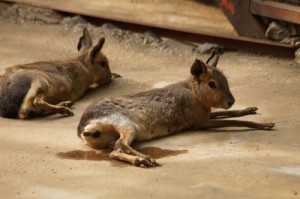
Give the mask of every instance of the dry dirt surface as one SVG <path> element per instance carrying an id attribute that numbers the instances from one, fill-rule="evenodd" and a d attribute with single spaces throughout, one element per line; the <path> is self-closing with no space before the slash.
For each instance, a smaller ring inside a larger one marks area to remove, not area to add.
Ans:
<path id="1" fill-rule="evenodd" d="M 13 65 L 43 60 L 65 59 L 76 54 L 77 41 L 81 34 L 83 27 L 87 26 L 95 41 L 102 36 L 106 36 L 106 42 L 103 50 L 109 59 L 112 71 L 121 74 L 123 78 L 116 79 L 110 84 L 90 92 L 75 104 L 73 109 L 75 117 L 62 117 L 57 115 L 29 120 L 0 119 L 0 198 L 61 198 L 85 199 L 108 198 L 221 198 L 254 198 L 258 199 L 279 198 L 300 199 L 300 88 L 300 66 L 294 63 L 293 59 L 286 59 L 240 52 L 225 52 L 221 57 L 218 67 L 227 75 L 236 103 L 232 109 L 241 109 L 250 106 L 259 106 L 258 114 L 242 118 L 259 122 L 276 122 L 276 128 L 271 131 L 225 128 L 227 129 L 185 132 L 171 136 L 135 145 L 140 150 L 155 157 L 162 166 L 151 169 L 143 169 L 108 159 L 107 152 L 94 150 L 83 144 L 76 134 L 77 125 L 84 110 L 91 102 L 105 96 L 118 96 L 168 84 L 182 80 L 189 76 L 189 68 L 195 57 L 206 59 L 209 55 L 199 55 L 187 47 L 173 42 L 159 42 L 155 40 L 145 39 L 143 35 L 120 30 L 93 26 L 86 24 L 46 24 L 38 22 L 25 22 L 21 20 L 8 20 L 0 18 L 0 70 Z"/>

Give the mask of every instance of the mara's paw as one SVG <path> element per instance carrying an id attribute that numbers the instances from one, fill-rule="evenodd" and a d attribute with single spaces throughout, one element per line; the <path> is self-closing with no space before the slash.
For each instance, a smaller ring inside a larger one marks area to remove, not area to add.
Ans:
<path id="1" fill-rule="evenodd" d="M 258 129 L 263 130 L 268 130 L 272 129 L 275 125 L 275 123 L 271 123 L 273 122 L 269 123 L 261 123 L 258 127 Z"/>
<path id="2" fill-rule="evenodd" d="M 242 110 L 242 114 L 245 115 L 252 114 L 256 114 L 256 111 L 259 109 L 256 107 L 247 107 L 246 109 Z"/>
<path id="3" fill-rule="evenodd" d="M 161 165 L 157 163 L 154 159 L 148 158 L 137 157 L 133 164 L 138 167 L 146 168 L 151 167 L 156 167 Z"/>
<path id="4" fill-rule="evenodd" d="M 112 73 L 111 79 L 121 78 L 122 76 L 116 73 Z"/>
<path id="5" fill-rule="evenodd" d="M 70 108 L 74 103 L 75 102 L 69 101 L 65 101 L 61 102 L 57 105 L 59 105 Z"/>
<path id="6" fill-rule="evenodd" d="M 58 111 L 58 113 L 64 115 L 73 116 L 74 114 L 71 110 L 70 108 L 64 107 L 65 108 L 60 108 Z"/>

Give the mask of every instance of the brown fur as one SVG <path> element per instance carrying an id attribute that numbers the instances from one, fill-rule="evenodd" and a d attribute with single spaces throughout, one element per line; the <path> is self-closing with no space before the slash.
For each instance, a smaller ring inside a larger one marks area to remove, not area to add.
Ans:
<path id="1" fill-rule="evenodd" d="M 0 78 L 0 117 L 19 118 L 23 119 L 36 116 L 43 116 L 57 113 L 69 115 L 74 115 L 70 108 L 73 102 L 83 96 L 90 86 L 100 85 L 110 81 L 112 76 L 107 59 L 101 51 L 101 49 L 105 41 L 102 37 L 96 45 L 92 47 L 92 39 L 87 29 L 84 29 L 83 34 L 78 43 L 79 54 L 75 58 L 63 61 L 38 62 L 29 64 L 13 66 L 6 68 Z"/>
<path id="2" fill-rule="evenodd" d="M 230 120 L 219 120 L 217 118 L 241 116 L 256 113 L 257 108 L 252 107 L 239 111 L 231 111 L 211 112 L 211 107 L 228 109 L 233 105 L 234 99 L 229 89 L 227 81 L 224 75 L 215 67 L 219 56 L 214 53 L 205 65 L 202 61 L 196 59 L 191 68 L 191 77 L 187 80 L 160 89 L 156 89 L 128 96 L 113 98 L 105 98 L 92 104 L 86 109 L 78 126 L 78 136 L 87 144 L 95 148 L 102 149 L 114 144 L 114 149 L 110 155 L 111 158 L 131 163 L 136 166 L 151 167 L 159 165 L 153 159 L 134 150 L 130 145 L 135 141 L 143 141 L 180 132 L 185 130 L 227 127 L 245 127 L 257 129 L 270 129 L 275 125 L 272 123 L 258 123 L 246 121 Z M 96 131 L 96 136 L 93 136 Z M 109 125 L 109 128 L 105 127 Z"/>

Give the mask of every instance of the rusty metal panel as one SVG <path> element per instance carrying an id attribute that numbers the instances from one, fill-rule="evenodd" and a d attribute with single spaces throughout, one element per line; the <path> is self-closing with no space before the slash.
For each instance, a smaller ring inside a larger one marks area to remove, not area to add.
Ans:
<path id="1" fill-rule="evenodd" d="M 215 1 L 222 10 L 223 12 L 231 23 L 236 31 L 240 36 L 244 36 L 254 38 L 262 39 L 266 39 L 265 35 L 265 31 L 267 27 L 255 16 L 253 16 L 250 12 L 250 0 L 215 0 Z"/>
<path id="2" fill-rule="evenodd" d="M 300 8 L 299 6 L 285 3 L 281 3 L 272 1 L 254 0 L 252 0 L 250 10 L 251 8 L 251 13 L 257 15 L 280 20 L 289 22 L 297 24 L 300 24 Z"/>

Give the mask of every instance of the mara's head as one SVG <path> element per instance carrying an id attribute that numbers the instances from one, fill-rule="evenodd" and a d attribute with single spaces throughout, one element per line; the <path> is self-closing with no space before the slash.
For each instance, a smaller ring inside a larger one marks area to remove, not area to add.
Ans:
<path id="1" fill-rule="evenodd" d="M 214 50 L 212 54 L 209 58 L 206 63 L 205 63 L 200 60 L 196 59 L 191 67 L 192 83 L 193 87 L 193 91 L 197 98 L 204 106 L 208 107 L 221 108 L 228 109 L 234 104 L 235 100 L 229 88 L 227 80 L 225 76 L 216 67 L 218 62 L 219 56 Z"/>
<path id="2" fill-rule="evenodd" d="M 87 55 L 84 58 L 84 63 L 88 68 L 89 70 L 92 75 L 92 79 L 93 83 L 95 83 L 102 84 L 110 81 L 111 79 L 111 72 L 109 67 L 109 63 L 107 58 L 101 51 L 102 48 L 105 42 L 105 38 L 100 38 L 97 44 L 93 46 L 92 38 L 91 37 L 87 29 L 85 28 L 84 28 L 82 37 L 79 40 L 77 47 L 78 51 L 83 55 Z"/>

